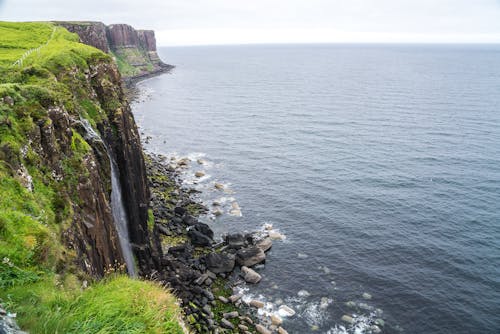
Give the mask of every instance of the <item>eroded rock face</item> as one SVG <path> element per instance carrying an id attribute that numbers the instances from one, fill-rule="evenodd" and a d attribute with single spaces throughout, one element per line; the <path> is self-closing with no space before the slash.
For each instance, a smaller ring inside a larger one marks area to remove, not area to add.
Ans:
<path id="1" fill-rule="evenodd" d="M 155 33 L 153 30 L 138 30 L 137 32 L 140 43 L 143 48 L 148 51 L 152 51 L 156 52 L 157 50 L 156 44 Z"/>
<path id="2" fill-rule="evenodd" d="M 114 24 L 107 27 L 107 34 L 109 43 L 112 48 L 125 47 L 133 47 L 139 45 L 139 37 L 137 32 L 132 26 L 125 24 Z"/>
<path id="3" fill-rule="evenodd" d="M 57 23 L 64 27 L 69 31 L 78 34 L 82 42 L 95 47 L 109 54 L 110 50 L 108 40 L 106 32 L 106 27 L 103 23 L 99 22 L 86 22 L 78 24 L 70 22 L 59 22 Z"/>

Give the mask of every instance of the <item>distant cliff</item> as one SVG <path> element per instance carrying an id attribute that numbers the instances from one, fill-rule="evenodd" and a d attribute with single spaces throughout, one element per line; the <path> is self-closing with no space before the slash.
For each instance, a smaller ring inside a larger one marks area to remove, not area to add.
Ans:
<path id="1" fill-rule="evenodd" d="M 153 30 L 136 30 L 132 26 L 125 24 L 115 24 L 107 26 L 100 22 L 56 22 L 71 32 L 78 34 L 82 42 L 95 47 L 113 56 L 117 63 L 120 71 L 125 80 L 146 76 L 165 71 L 173 67 L 164 63 L 160 58 L 157 51 L 155 34 Z"/>

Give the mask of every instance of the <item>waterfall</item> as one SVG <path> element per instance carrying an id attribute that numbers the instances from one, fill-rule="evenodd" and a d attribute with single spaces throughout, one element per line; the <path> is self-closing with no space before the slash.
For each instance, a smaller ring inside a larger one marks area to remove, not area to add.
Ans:
<path id="1" fill-rule="evenodd" d="M 136 270 L 132 248 L 130 242 L 128 228 L 128 218 L 123 200 L 119 174 L 119 169 L 117 164 L 111 153 L 111 151 L 96 131 L 92 127 L 90 123 L 85 119 L 81 119 L 81 122 L 86 131 L 85 140 L 95 140 L 101 142 L 105 148 L 110 161 L 111 171 L 111 183 L 112 187 L 111 196 L 111 207 L 113 218 L 117 232 L 121 249 L 127 268 L 129 276 L 136 277 Z"/>

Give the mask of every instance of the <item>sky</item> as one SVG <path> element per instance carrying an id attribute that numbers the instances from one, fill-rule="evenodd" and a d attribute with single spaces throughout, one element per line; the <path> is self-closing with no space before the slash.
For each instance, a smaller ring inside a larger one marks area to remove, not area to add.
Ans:
<path id="1" fill-rule="evenodd" d="M 159 46 L 179 45 L 241 44 L 256 43 L 461 43 L 500 43 L 500 0 L 139 0 L 0 0 L 0 20 L 11 21 L 55 20 L 86 20 L 101 21 L 107 24 L 126 23 L 141 29 L 155 29 Z"/>

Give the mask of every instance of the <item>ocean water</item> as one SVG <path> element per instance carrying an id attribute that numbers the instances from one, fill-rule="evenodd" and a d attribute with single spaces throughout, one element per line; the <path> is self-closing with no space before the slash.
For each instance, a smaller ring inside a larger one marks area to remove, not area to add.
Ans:
<path id="1" fill-rule="evenodd" d="M 203 191 L 201 198 L 209 205 L 215 199 L 223 204 L 224 214 L 216 218 L 207 216 L 205 220 L 220 233 L 229 230 L 255 230 L 268 223 L 287 237 L 284 241 L 275 241 L 264 267 L 257 269 L 263 276 L 262 282 L 245 290 L 248 295 L 265 300 L 274 312 L 282 302 L 298 311 L 295 316 L 285 318 L 283 326 L 291 333 L 371 333 L 375 319 L 383 319 L 382 333 L 500 333 L 500 46 L 350 45 L 276 45 L 260 46 L 182 47 L 159 49 L 164 60 L 178 67 L 171 73 L 140 83 L 141 98 L 132 105 L 144 138 L 149 135 L 147 149 L 172 156 L 189 156 L 193 161 L 183 177 Z M 356 323 L 352 325 L 340 320 L 343 315 L 355 316 Z M 230 211 L 230 202 L 237 202 L 242 216 Z M 198 181 L 192 174 L 200 169 L 207 174 Z M 214 189 L 214 182 L 225 184 L 225 190 Z"/>

